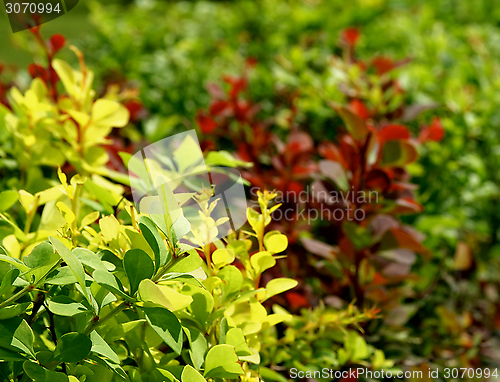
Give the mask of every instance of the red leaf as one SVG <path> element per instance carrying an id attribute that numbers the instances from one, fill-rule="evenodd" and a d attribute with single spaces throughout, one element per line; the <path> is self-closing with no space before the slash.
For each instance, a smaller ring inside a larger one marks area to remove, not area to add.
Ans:
<path id="1" fill-rule="evenodd" d="M 231 98 L 236 98 L 240 92 L 244 90 L 247 86 L 247 82 L 246 78 L 242 77 L 238 77 L 224 76 L 223 79 L 225 82 L 231 85 L 231 90 L 230 88 L 229 94 Z"/>
<path id="2" fill-rule="evenodd" d="M 28 71 L 32 78 L 37 78 L 37 77 L 41 78 L 44 82 L 48 82 L 48 75 L 47 70 L 40 65 L 32 63 L 28 67 Z"/>
<path id="3" fill-rule="evenodd" d="M 410 134 L 407 128 L 402 125 L 393 124 L 385 126 L 379 133 L 378 136 L 381 143 L 391 140 L 400 140 L 398 139 L 407 140 L 410 138 Z"/>
<path id="4" fill-rule="evenodd" d="M 354 27 L 350 27 L 345 29 L 341 32 L 341 35 L 343 39 L 348 45 L 352 46 L 356 45 L 360 37 L 360 33 L 358 29 Z"/>
<path id="5" fill-rule="evenodd" d="M 229 103 L 226 101 L 215 101 L 210 105 L 209 114 L 213 116 L 217 116 L 219 115 L 229 107 Z"/>
<path id="6" fill-rule="evenodd" d="M 216 122 L 211 118 L 200 111 L 197 115 L 196 117 L 196 121 L 198 124 L 201 130 L 204 134 L 209 134 L 213 132 L 217 127 L 218 126 Z"/>
<path id="7" fill-rule="evenodd" d="M 137 121 L 141 119 L 145 116 L 146 112 L 146 111 L 142 104 L 139 100 L 130 100 L 126 102 L 125 101 L 124 105 L 129 111 L 131 120 L 133 121 Z"/>
<path id="8" fill-rule="evenodd" d="M 384 57 L 375 57 L 372 62 L 372 66 L 374 66 L 376 70 L 378 75 L 381 75 L 386 73 L 393 69 L 395 66 L 394 61 L 388 58 Z"/>
<path id="9" fill-rule="evenodd" d="M 64 47 L 65 43 L 66 40 L 64 36 L 60 34 L 55 34 L 50 37 L 49 44 L 49 46 L 51 50 L 51 54 L 53 55 L 55 54 Z"/>
<path id="10" fill-rule="evenodd" d="M 298 309 L 304 307 L 308 307 L 309 303 L 307 299 L 302 295 L 298 293 L 294 292 L 288 292 L 286 295 L 286 299 L 287 299 L 292 309 Z"/>
<path id="11" fill-rule="evenodd" d="M 349 104 L 350 109 L 361 118 L 366 119 L 370 118 L 370 113 L 365 105 L 362 101 L 357 99 L 353 99 Z"/>
<path id="12" fill-rule="evenodd" d="M 440 141 L 444 138 L 445 132 L 440 120 L 438 117 L 434 117 L 430 125 L 422 130 L 418 138 L 420 142 L 423 142 L 431 140 L 434 141 Z"/>
<path id="13" fill-rule="evenodd" d="M 326 143 L 321 143 L 318 150 L 321 156 L 322 156 L 327 159 L 337 162 L 341 163 L 344 168 L 347 169 L 348 165 L 341 153 L 339 149 L 334 144 L 329 142 L 324 142 Z"/>
<path id="14" fill-rule="evenodd" d="M 401 248 L 411 250 L 415 252 L 423 254 L 427 254 L 428 250 L 413 236 L 409 233 L 403 230 L 398 228 L 394 228 L 387 231 L 382 237 L 380 250 L 385 250 L 396 249 Z"/>

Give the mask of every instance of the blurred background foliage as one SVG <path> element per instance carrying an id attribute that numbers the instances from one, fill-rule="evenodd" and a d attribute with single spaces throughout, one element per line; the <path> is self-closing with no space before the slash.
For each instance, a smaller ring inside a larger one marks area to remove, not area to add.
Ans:
<path id="1" fill-rule="evenodd" d="M 248 58 L 257 64 L 249 71 L 251 100 L 260 103 L 263 117 L 274 115 L 278 104 L 277 134 L 284 136 L 290 127 L 291 99 L 298 110 L 297 123 L 306 128 L 315 142 L 335 138 L 339 118 L 326 101 L 346 102 L 346 96 L 338 86 L 343 74 L 332 65 L 331 55 L 340 55 L 339 36 L 344 27 L 357 27 L 362 35 L 357 46 L 358 59 L 363 60 L 377 56 L 410 61 L 396 69 L 399 86 L 405 90 L 403 103 L 414 107 L 415 119 L 406 123 L 414 132 L 434 116 L 439 116 L 446 132 L 443 142 L 431 142 L 421 149 L 421 160 L 408 168 L 419 188 L 417 199 L 426 208 L 421 215 L 405 217 L 405 221 L 426 235 L 425 244 L 433 254 L 431 261 L 419 260 L 412 269 L 420 278 L 412 287 L 418 292 L 417 297 L 399 311 L 402 318 L 397 324 L 406 328 L 397 334 L 378 333 L 372 340 L 392 359 L 408 359 L 409 347 L 385 343 L 385 334 L 397 343 L 397 335 L 416 340 L 413 345 L 419 349 L 412 361 L 427 357 L 436 337 L 444 341 L 451 332 L 464 347 L 462 353 L 449 355 L 451 360 L 467 356 L 471 359 L 483 347 L 487 348 L 487 363 L 500 366 L 500 345 L 498 296 L 500 283 L 500 192 L 499 187 L 500 145 L 500 8 L 497 1 L 483 0 L 359 0 L 345 1 L 335 0 L 181 1 L 177 2 L 148 0 L 103 2 L 82 0 L 77 8 L 66 16 L 47 25 L 45 32 L 63 33 L 84 52 L 88 64 L 95 72 L 102 94 L 111 84 L 123 89 L 139 89 L 145 112 L 137 120 L 136 126 L 150 142 L 194 126 L 198 110 L 207 108 L 211 99 L 206 87 L 208 83 L 219 82 L 224 74 L 238 75 L 248 68 Z M 27 31 L 12 36 L 12 43 L 0 46 L 1 61 L 17 64 L 21 70 L 11 74 L 21 84 L 29 79 L 25 67 L 36 47 L 29 42 Z M 367 104 L 379 102 L 380 93 L 366 93 Z M 461 329 L 476 325 L 478 330 L 461 337 Z M 477 336 L 486 336 L 488 344 L 477 345 Z M 291 96 L 290 89 L 300 89 L 300 94 Z M 6 39 L 9 34 L 4 23 L 2 33 Z M 370 325 L 382 325 L 383 321 L 375 321 Z M 126 138 L 133 141 L 136 136 L 129 134 Z"/>

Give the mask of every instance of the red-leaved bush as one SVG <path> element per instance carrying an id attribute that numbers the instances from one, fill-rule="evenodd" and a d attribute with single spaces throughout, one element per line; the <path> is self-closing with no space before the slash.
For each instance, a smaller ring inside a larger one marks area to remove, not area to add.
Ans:
<path id="1" fill-rule="evenodd" d="M 288 292 L 285 303 L 292 309 L 317 304 L 317 297 L 337 296 L 346 301 L 356 300 L 359 307 L 376 304 L 384 308 L 394 307 L 407 291 L 397 287 L 404 281 L 413 277 L 410 270 L 418 255 L 429 255 L 422 244 L 422 235 L 400 221 L 400 215 L 421 213 L 423 207 L 417 202 L 406 166 L 418 160 L 418 145 L 430 140 L 439 141 L 444 137 L 444 130 L 438 118 L 434 118 L 429 126 L 422 127 L 417 139 L 413 137 L 408 127 L 402 124 L 416 112 L 402 103 L 395 108 L 386 107 L 391 97 L 381 97 L 388 102 L 370 106 L 362 93 L 348 90 L 345 104 L 330 104 L 344 123 L 338 126 L 338 139 L 334 142 L 313 139 L 307 132 L 307 126 L 294 125 L 283 140 L 275 132 L 273 121 L 259 118 L 259 106 L 247 97 L 248 77 L 246 72 L 240 77 L 223 77 L 228 86 L 226 91 L 215 83 L 208 86 L 212 101 L 208 109 L 197 113 L 197 123 L 205 138 L 203 146 L 213 148 L 222 138 L 230 140 L 237 156 L 254 164 L 244 171 L 244 176 L 254 187 L 273 189 L 283 196 L 276 199 L 283 204 L 274 214 L 275 228 L 286 234 L 291 245 L 287 253 L 286 266 L 262 278 L 264 283 L 279 272 L 300 279 L 302 291 Z M 356 65 L 368 75 L 364 76 L 366 90 L 375 85 L 368 74 L 380 76 L 384 94 L 402 97 L 404 92 L 390 73 L 408 60 L 396 62 L 386 57 L 377 57 L 367 62 L 356 60 L 354 48 L 360 36 L 356 29 L 350 28 L 342 32 L 341 41 L 346 52 L 344 65 Z M 304 281 L 312 278 L 316 280 L 309 285 Z"/>

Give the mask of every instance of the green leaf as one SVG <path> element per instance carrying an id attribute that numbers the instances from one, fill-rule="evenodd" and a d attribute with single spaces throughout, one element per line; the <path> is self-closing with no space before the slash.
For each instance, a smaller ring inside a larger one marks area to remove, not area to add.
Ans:
<path id="1" fill-rule="evenodd" d="M 92 268 L 93 270 L 97 270 L 108 271 L 108 269 L 97 254 L 85 248 L 75 248 L 72 252 L 80 261 L 83 265 Z"/>
<path id="2" fill-rule="evenodd" d="M 227 301 L 232 296 L 240 291 L 243 283 L 243 277 L 241 271 L 233 265 L 228 265 L 222 269 L 217 273 L 217 277 L 218 277 L 224 281 L 224 285 L 222 286 L 224 294 L 223 295 L 223 301 Z"/>
<path id="3" fill-rule="evenodd" d="M 188 256 L 183 258 L 179 260 L 171 267 L 168 270 L 169 273 L 184 273 L 191 272 L 197 269 L 201 266 L 203 262 L 202 258 L 198 255 L 196 251 L 192 251 Z"/>
<path id="4" fill-rule="evenodd" d="M 0 346 L 8 350 L 26 353 L 34 358 L 35 358 L 33 347 L 34 339 L 34 335 L 32 330 L 25 320 L 18 317 L 0 321 Z"/>
<path id="5" fill-rule="evenodd" d="M 167 250 L 154 222 L 149 218 L 143 215 L 138 221 L 141 232 L 144 237 L 153 251 L 155 258 L 155 265 L 157 270 L 164 265 L 170 260 L 171 256 Z"/>
<path id="6" fill-rule="evenodd" d="M 66 264 L 69 266 L 82 290 L 83 293 L 87 300 L 92 304 L 89 296 L 87 292 L 85 280 L 85 273 L 82 265 L 80 261 L 66 246 L 57 239 L 49 235 L 49 239 L 52 244 Z"/>
<path id="7" fill-rule="evenodd" d="M 267 293 L 266 292 L 266 297 L 261 301 L 264 301 L 276 295 L 296 287 L 298 283 L 297 281 L 289 278 L 278 278 L 271 280 L 267 283 L 265 288 Z"/>
<path id="8" fill-rule="evenodd" d="M 53 371 L 48 370 L 44 368 L 36 363 L 29 361 L 23 363 L 23 368 L 28 376 L 35 382 L 69 382 L 68 376 L 64 374 Z"/>
<path id="9" fill-rule="evenodd" d="M 181 382 L 206 382 L 206 379 L 197 371 L 196 371 L 192 366 L 188 365 L 184 367 L 181 377 Z"/>
<path id="10" fill-rule="evenodd" d="M 240 160 L 237 159 L 232 155 L 228 152 L 224 150 L 220 150 L 218 151 L 210 151 L 205 159 L 205 164 L 209 166 L 235 167 L 252 167 L 253 163 Z"/>
<path id="11" fill-rule="evenodd" d="M 288 240 L 286 236 L 282 234 L 278 231 L 271 231 L 266 233 L 264 237 L 264 243 L 266 250 L 274 254 L 284 251 L 288 245 Z"/>
<path id="12" fill-rule="evenodd" d="M 141 307 L 149 324 L 153 329 L 163 340 L 170 347 L 178 354 L 181 353 L 183 340 L 182 327 L 176 316 L 170 310 L 160 307 Z"/>
<path id="13" fill-rule="evenodd" d="M 238 362 L 238 357 L 233 346 L 225 344 L 217 345 L 211 348 L 208 353 L 205 360 L 205 367 L 204 378 L 236 378 L 243 373 L 243 370 Z"/>
<path id="14" fill-rule="evenodd" d="M 17 278 L 20 274 L 20 273 L 19 269 L 15 268 L 17 269 L 11 269 L 5 273 L 5 274 L 1 282 L 0 289 L 0 296 L 5 293 L 8 289 L 12 287 L 13 284 Z"/>
<path id="15" fill-rule="evenodd" d="M 97 283 L 110 291 L 115 294 L 127 300 L 131 301 L 135 301 L 135 299 L 127 295 L 123 290 L 123 288 L 119 282 L 113 274 L 109 272 L 100 270 L 95 270 L 92 276 Z"/>
<path id="16" fill-rule="evenodd" d="M 123 265 L 128 278 L 130 283 L 130 294 L 134 295 L 141 281 L 145 279 L 149 279 L 153 276 L 155 269 L 154 263 L 147 253 L 140 249 L 131 249 L 126 252 L 123 259 Z"/>
<path id="17" fill-rule="evenodd" d="M 212 312 L 214 307 L 214 299 L 212 295 L 204 289 L 187 284 L 186 283 L 182 289 L 182 292 L 191 296 L 194 299 L 189 308 L 191 311 L 194 317 L 202 327 L 206 327 L 208 323 L 209 325 L 208 318 Z"/>
<path id="18" fill-rule="evenodd" d="M 26 302 L 24 303 L 16 304 L 5 307 L 1 309 L 0 310 L 0 320 L 3 320 L 15 317 L 20 316 L 26 312 L 28 307 L 31 303 L 30 302 Z"/>
<path id="19" fill-rule="evenodd" d="M 255 271 L 257 275 L 272 267 L 276 264 L 276 261 L 270 252 L 265 251 L 261 251 L 253 255 L 250 259 L 251 264 Z"/>
<path id="20" fill-rule="evenodd" d="M 0 254 L 0 261 L 3 261 L 8 263 L 14 266 L 22 272 L 26 272 L 30 270 L 31 269 L 19 260 L 15 258 L 11 257 L 7 255 Z"/>
<path id="21" fill-rule="evenodd" d="M 226 338 L 225 343 L 234 347 L 237 355 L 240 356 L 249 356 L 253 354 L 253 353 L 248 346 L 244 336 L 243 331 L 239 328 L 231 328 L 226 334 Z"/>
<path id="22" fill-rule="evenodd" d="M 189 327 L 184 327 L 184 330 L 189 342 L 190 346 L 189 354 L 195 368 L 199 370 L 203 365 L 208 346 L 207 341 L 204 335 L 199 330 Z"/>
<path id="23" fill-rule="evenodd" d="M 380 167 L 401 167 L 413 162 L 418 158 L 418 153 L 414 145 L 408 141 L 400 140 L 392 140 L 385 142 L 382 151 L 382 159 L 380 163 Z"/>
<path id="24" fill-rule="evenodd" d="M 8 190 L 0 193 L 0 212 L 2 212 L 6 211 L 16 203 L 19 198 L 19 193 L 13 190 Z"/>
<path id="25" fill-rule="evenodd" d="M 38 283 L 41 279 L 47 275 L 57 264 L 61 258 L 58 254 L 55 253 L 52 245 L 48 242 L 43 242 L 35 247 L 29 255 L 23 258 L 24 263 L 32 269 L 23 275 L 27 280 L 30 280 L 31 276 L 34 275 L 34 284 Z"/>
<path id="26" fill-rule="evenodd" d="M 348 238 L 357 250 L 362 249 L 370 246 L 372 242 L 372 238 L 370 232 L 364 227 L 359 225 L 352 222 L 346 222 L 342 223 L 342 229 Z"/>
<path id="27" fill-rule="evenodd" d="M 346 337 L 344 342 L 344 346 L 346 350 L 350 355 L 350 360 L 357 361 L 365 359 L 369 356 L 368 348 L 365 340 L 360 335 L 353 331 L 349 331 Z"/>
<path id="28" fill-rule="evenodd" d="M 99 354 L 107 358 L 116 364 L 121 363 L 117 355 L 111 348 L 103 338 L 95 330 L 90 333 L 90 338 L 92 345 L 91 351 L 95 353 Z"/>
<path id="29" fill-rule="evenodd" d="M 336 111 L 344 122 L 348 131 L 352 136 L 355 140 L 360 141 L 366 137 L 369 131 L 365 121 L 357 115 L 347 108 L 343 106 L 338 107 L 334 107 Z"/>
<path id="30" fill-rule="evenodd" d="M 104 99 L 98 99 L 92 106 L 92 119 L 93 123 L 104 126 L 120 127 L 124 127 L 128 123 L 129 119 L 129 113 L 126 107 L 115 101 Z"/>
<path id="31" fill-rule="evenodd" d="M 3 362 L 16 361 L 24 361 L 27 359 L 23 355 L 18 353 L 14 352 L 1 348 L 0 349 L 0 360 L 5 361 Z"/>
<path id="32" fill-rule="evenodd" d="M 230 264 L 235 260 L 235 256 L 234 251 L 223 248 L 220 248 L 215 250 L 212 254 L 212 263 L 213 261 L 215 267 L 218 269 L 226 265 Z"/>
<path id="33" fill-rule="evenodd" d="M 66 296 L 60 295 L 62 296 L 56 296 L 49 300 L 48 305 L 50 312 L 57 315 L 70 317 L 79 314 L 83 313 L 88 312 L 88 309 L 83 305 Z"/>
<path id="34" fill-rule="evenodd" d="M 59 338 L 56 348 L 54 352 L 54 359 L 63 362 L 78 362 L 84 359 L 90 353 L 92 346 L 92 341 L 85 335 L 81 333 L 74 332 L 70 332 L 65 334 Z"/>

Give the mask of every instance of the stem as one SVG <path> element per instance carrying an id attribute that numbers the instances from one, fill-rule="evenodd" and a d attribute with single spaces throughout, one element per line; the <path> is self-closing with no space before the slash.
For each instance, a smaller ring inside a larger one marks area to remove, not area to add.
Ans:
<path id="1" fill-rule="evenodd" d="M 84 329 L 83 334 L 88 335 L 96 328 L 104 323 L 110 319 L 123 310 L 128 306 L 128 302 L 124 301 L 121 303 L 101 319 L 99 319 L 89 324 L 85 330 Z"/>
<path id="2" fill-rule="evenodd" d="M 0 305 L 0 309 L 1 309 L 16 301 L 23 296 L 34 289 L 34 286 L 30 284 L 29 284 L 20 291 L 6 300 L 2 303 Z"/>

